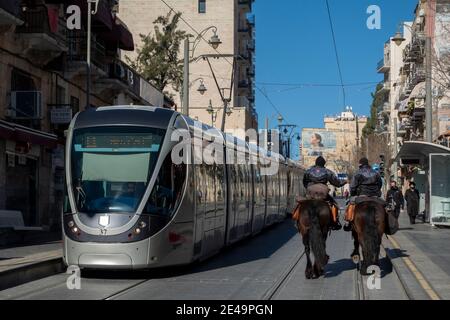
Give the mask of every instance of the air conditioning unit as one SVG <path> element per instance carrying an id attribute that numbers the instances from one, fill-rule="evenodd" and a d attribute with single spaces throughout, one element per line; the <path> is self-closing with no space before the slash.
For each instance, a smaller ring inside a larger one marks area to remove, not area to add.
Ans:
<path id="1" fill-rule="evenodd" d="M 42 119 L 42 93 L 39 91 L 11 91 L 11 109 L 9 116 L 16 119 Z"/>

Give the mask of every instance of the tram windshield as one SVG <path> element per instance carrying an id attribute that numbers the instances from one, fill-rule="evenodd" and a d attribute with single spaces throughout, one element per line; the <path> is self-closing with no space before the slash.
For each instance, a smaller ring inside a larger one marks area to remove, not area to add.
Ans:
<path id="1" fill-rule="evenodd" d="M 73 136 L 71 165 L 73 190 L 78 211 L 89 214 L 123 212 L 135 212 L 141 200 L 155 168 L 165 131 L 161 129 L 140 127 L 95 127 L 97 128 L 76 129 Z"/>

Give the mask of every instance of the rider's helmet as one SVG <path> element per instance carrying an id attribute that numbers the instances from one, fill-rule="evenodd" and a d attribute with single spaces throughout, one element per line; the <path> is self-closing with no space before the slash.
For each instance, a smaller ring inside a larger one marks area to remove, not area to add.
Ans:
<path id="1" fill-rule="evenodd" d="M 326 160 L 321 156 L 320 156 L 316 158 L 315 163 L 316 166 L 324 167 L 326 163 Z"/>

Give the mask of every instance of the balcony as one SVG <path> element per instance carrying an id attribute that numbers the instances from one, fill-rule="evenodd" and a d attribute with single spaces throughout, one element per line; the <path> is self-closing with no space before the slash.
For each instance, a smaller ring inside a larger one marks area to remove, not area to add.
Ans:
<path id="1" fill-rule="evenodd" d="M 248 11 L 252 11 L 252 7 L 254 0 L 238 0 L 239 7 L 240 5 L 242 8 L 246 8 Z"/>
<path id="2" fill-rule="evenodd" d="M 255 46 L 256 48 L 255 41 L 254 39 L 250 39 L 252 40 L 248 40 L 247 43 L 247 49 L 251 51 L 255 51 Z"/>
<path id="3" fill-rule="evenodd" d="M 248 110 L 250 106 L 250 102 L 246 96 L 237 96 L 235 102 L 235 108 L 243 108 Z"/>
<path id="4" fill-rule="evenodd" d="M 2 0 L 0 3 L 0 32 L 4 32 L 8 30 L 12 26 L 22 25 L 24 22 L 19 18 L 20 6 L 19 7 L 20 1 L 18 0 Z"/>
<path id="5" fill-rule="evenodd" d="M 21 37 L 24 41 L 24 48 L 22 55 L 32 60 L 36 63 L 42 65 L 46 64 L 64 52 L 68 50 L 67 44 L 66 31 L 66 21 L 58 16 L 58 12 L 54 12 L 52 17 L 45 6 L 39 6 L 34 8 L 24 8 L 20 17 L 24 22 L 22 25 L 16 28 L 16 33 L 21 35 Z"/>
<path id="6" fill-rule="evenodd" d="M 255 16 L 253 15 L 249 16 L 244 18 L 239 21 L 238 32 L 241 33 L 248 33 L 252 36 L 255 24 Z"/>
<path id="7" fill-rule="evenodd" d="M 252 65 L 248 67 L 247 70 L 247 75 L 251 77 L 254 77 L 255 75 L 255 65 Z"/>
<path id="8" fill-rule="evenodd" d="M 242 79 L 244 80 L 240 80 L 238 83 L 238 88 L 243 89 L 248 88 L 249 86 L 249 81 L 246 79 Z"/>
<path id="9" fill-rule="evenodd" d="M 86 63 L 87 53 L 87 41 L 86 36 L 77 31 L 71 31 L 68 36 L 68 40 L 69 48 L 67 60 L 68 67 L 67 68 L 69 79 L 79 75 L 84 76 L 87 74 L 87 67 Z M 96 77 L 104 77 L 108 75 L 109 69 L 107 64 L 115 58 L 107 55 L 107 51 L 104 45 L 102 44 L 94 38 L 91 45 L 91 76 Z"/>
<path id="10" fill-rule="evenodd" d="M 390 70 L 390 60 L 385 58 L 379 61 L 377 65 L 377 72 L 380 73 L 385 73 Z"/>
<path id="11" fill-rule="evenodd" d="M 116 95 L 119 93 L 124 93 L 136 99 L 140 99 L 140 84 L 141 78 L 139 74 L 121 60 L 117 59 L 107 65 L 107 76 L 100 78 L 95 81 L 95 90 L 98 94 L 107 96 Z"/>

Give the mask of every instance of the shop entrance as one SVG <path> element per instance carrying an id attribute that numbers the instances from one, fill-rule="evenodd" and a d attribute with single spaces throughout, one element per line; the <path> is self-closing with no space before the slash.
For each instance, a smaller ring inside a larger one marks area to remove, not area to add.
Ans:
<path id="1" fill-rule="evenodd" d="M 39 223 L 38 214 L 37 190 L 38 182 L 38 161 L 35 159 L 10 153 L 7 154 L 6 175 L 6 206 L 7 210 L 16 210 L 21 211 L 23 216 L 25 225 L 30 226 L 34 226 Z"/>

